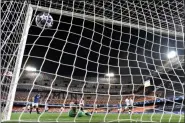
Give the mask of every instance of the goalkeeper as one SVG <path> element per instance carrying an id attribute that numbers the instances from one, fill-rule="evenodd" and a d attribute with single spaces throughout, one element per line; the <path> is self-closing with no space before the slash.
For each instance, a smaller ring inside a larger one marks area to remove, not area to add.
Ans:
<path id="1" fill-rule="evenodd" d="M 68 113 L 69 117 L 75 117 L 77 114 L 77 117 L 81 117 L 86 115 L 87 116 L 91 116 L 91 114 L 86 111 L 83 111 L 80 109 L 77 111 L 78 104 L 77 106 L 74 102 L 70 102 L 70 109 Z"/>

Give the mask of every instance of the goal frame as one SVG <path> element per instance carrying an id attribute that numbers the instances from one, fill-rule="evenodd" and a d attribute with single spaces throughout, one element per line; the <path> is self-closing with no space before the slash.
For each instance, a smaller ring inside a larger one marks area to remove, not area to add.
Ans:
<path id="1" fill-rule="evenodd" d="M 3 116 L 1 120 L 6 121 L 10 120 L 13 106 L 13 104 L 15 97 L 16 90 L 19 78 L 20 71 L 22 62 L 27 39 L 32 17 L 33 13 L 34 10 L 47 12 L 55 14 L 61 14 L 61 10 L 57 9 L 40 6 L 31 4 L 29 4 L 28 7 L 27 11 L 24 25 L 23 32 L 19 46 L 18 54 L 17 54 L 18 56 L 16 60 L 16 62 L 14 70 L 10 87 L 10 90 L 8 94 L 8 99 L 7 104 L 3 112 Z M 165 34 L 168 36 L 184 37 L 184 33 L 174 31 L 170 31 L 166 29 L 158 29 L 146 26 L 139 25 L 123 22 L 107 18 L 103 18 L 89 15 L 85 15 L 78 13 L 62 10 L 62 15 L 63 15 L 71 17 L 71 15 L 76 18 L 80 18 L 84 17 L 86 20 L 91 21 L 96 21 L 102 23 L 112 24 L 118 26 L 123 26 L 133 28 L 137 28 L 137 30 L 139 26 L 139 29 L 153 33 L 155 32 L 161 34 Z"/>
<path id="2" fill-rule="evenodd" d="M 12 78 L 9 91 L 8 94 L 7 102 L 3 112 L 2 115 L 2 121 L 6 121 L 10 120 L 13 106 L 13 104 L 15 97 L 16 90 L 19 79 L 21 67 L 22 62 L 25 49 L 26 45 L 26 43 L 28 35 L 30 24 L 33 12 L 33 7 L 32 9 L 31 5 L 28 5 L 27 11 L 25 19 L 24 26 L 20 42 L 17 56 L 18 56 L 16 60 L 15 67 L 13 71 L 14 71 L 12 75 Z M 25 2 L 24 4 L 26 4 Z"/>

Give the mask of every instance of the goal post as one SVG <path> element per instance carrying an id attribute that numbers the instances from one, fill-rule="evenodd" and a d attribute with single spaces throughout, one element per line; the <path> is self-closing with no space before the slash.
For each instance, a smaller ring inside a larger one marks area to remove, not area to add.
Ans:
<path id="1" fill-rule="evenodd" d="M 17 47 L 16 49 L 18 52 L 15 51 L 13 55 L 17 55 L 16 61 L 15 63 L 15 67 L 13 69 L 12 78 L 11 82 L 9 86 L 9 90 L 7 99 L 5 103 L 7 103 L 4 105 L 6 105 L 3 111 L 2 115 L 2 121 L 5 121 L 10 120 L 13 106 L 14 101 L 16 92 L 16 90 L 20 75 L 22 60 L 23 62 L 23 57 L 26 44 L 28 33 L 30 25 L 32 15 L 33 11 L 32 7 L 29 4 L 28 7 L 26 2 L 24 2 L 23 9 L 27 6 L 26 15 L 24 25 L 22 32 L 22 36 L 21 37 L 20 42 Z M 5 71 L 6 74 L 8 71 L 8 69 L 7 69 Z M 7 67 L 8 68 L 9 64 L 8 63 Z M 2 83 L 3 81 L 4 77 L 3 79 L 2 77 Z M 17 23 L 19 23 L 18 21 Z M 17 31 L 16 29 L 15 31 Z M 19 42 L 18 40 L 17 42 Z M 3 55 L 5 55 L 4 53 Z"/>

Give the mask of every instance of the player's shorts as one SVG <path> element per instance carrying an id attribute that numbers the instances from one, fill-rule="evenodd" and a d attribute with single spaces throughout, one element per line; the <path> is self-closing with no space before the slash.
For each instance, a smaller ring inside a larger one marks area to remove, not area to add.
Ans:
<path id="1" fill-rule="evenodd" d="M 133 106 L 131 105 L 130 104 L 129 109 L 133 109 Z"/>
<path id="2" fill-rule="evenodd" d="M 38 103 L 34 103 L 33 101 L 32 106 L 33 107 L 35 107 L 33 106 L 38 107 Z"/>

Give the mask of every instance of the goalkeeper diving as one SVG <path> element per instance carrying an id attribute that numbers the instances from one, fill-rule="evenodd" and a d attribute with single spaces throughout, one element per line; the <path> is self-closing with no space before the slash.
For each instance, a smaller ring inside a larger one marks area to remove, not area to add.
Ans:
<path id="1" fill-rule="evenodd" d="M 87 112 L 87 111 L 82 109 L 79 105 L 74 103 L 75 102 L 70 102 L 70 109 L 68 113 L 69 117 L 77 117 L 75 116 L 79 117 L 86 116 L 91 116 L 91 113 Z"/>

